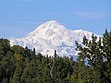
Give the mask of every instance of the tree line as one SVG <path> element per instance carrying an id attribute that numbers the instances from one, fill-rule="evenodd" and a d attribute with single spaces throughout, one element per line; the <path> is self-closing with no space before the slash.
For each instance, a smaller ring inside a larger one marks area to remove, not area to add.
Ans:
<path id="1" fill-rule="evenodd" d="M 0 41 L 0 83 L 111 83 L 111 32 L 109 32 L 106 30 L 102 37 L 97 38 L 96 36 L 92 35 L 92 40 L 89 40 L 84 36 L 82 44 L 78 44 L 80 43 L 76 42 L 76 50 L 80 52 L 78 52 L 78 57 L 76 61 L 73 60 L 73 57 L 69 58 L 64 56 L 65 57 L 60 57 L 56 54 L 56 50 L 53 57 L 44 56 L 40 53 L 36 54 L 35 51 L 35 49 L 32 49 L 32 50 L 27 47 L 24 48 L 18 45 L 10 46 L 10 41 L 6 39 L 1 38 Z M 87 59 L 87 63 L 86 65 L 86 61 Z"/>

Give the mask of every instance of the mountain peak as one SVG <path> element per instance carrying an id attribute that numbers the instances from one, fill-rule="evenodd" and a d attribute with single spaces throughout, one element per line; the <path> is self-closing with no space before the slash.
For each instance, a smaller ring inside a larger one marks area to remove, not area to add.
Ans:
<path id="1" fill-rule="evenodd" d="M 63 56 L 76 55 L 77 51 L 75 49 L 76 45 L 75 47 L 75 41 L 79 42 L 77 43 L 82 43 L 82 38 L 83 40 L 84 35 L 89 39 L 91 39 L 92 33 L 81 29 L 79 30 L 71 30 L 67 29 L 63 26 L 57 22 L 53 20 L 52 21 L 44 22 L 46 23 L 42 24 L 39 26 L 33 31 L 26 36 L 26 37 L 18 39 L 12 40 L 11 41 L 11 45 L 20 45 L 24 47 L 27 46 L 30 48 L 35 48 L 37 53 L 43 53 L 41 54 L 46 55 L 48 54 L 49 56 L 53 56 L 54 52 L 53 54 L 54 50 L 56 50 L 58 55 L 61 56 Z"/>
<path id="2" fill-rule="evenodd" d="M 66 28 L 65 27 L 61 25 L 61 24 L 54 20 L 46 22 L 45 23 L 40 25 L 41 26 L 38 26 L 37 30 L 40 29 L 48 29 L 51 28 L 49 29 L 60 28 L 64 28 L 62 27 Z"/>
<path id="3" fill-rule="evenodd" d="M 53 21 L 44 22 L 46 23 L 42 24 L 39 26 L 33 31 L 29 34 L 27 35 L 35 34 L 35 35 L 39 34 L 44 35 L 42 34 L 46 35 L 49 34 L 47 35 L 51 35 L 55 33 L 56 32 L 61 32 L 59 33 L 64 32 L 62 31 L 67 29 L 56 21 L 52 20 Z"/>
<path id="4" fill-rule="evenodd" d="M 54 20 L 52 20 L 45 23 L 52 24 L 58 24 L 58 22 Z"/>

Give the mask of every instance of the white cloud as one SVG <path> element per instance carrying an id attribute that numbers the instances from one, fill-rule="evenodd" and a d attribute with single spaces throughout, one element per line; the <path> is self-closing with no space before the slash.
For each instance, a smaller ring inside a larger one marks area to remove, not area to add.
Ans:
<path id="1" fill-rule="evenodd" d="M 31 22 L 25 21 L 27 22 L 23 21 L 25 22 L 20 21 L 22 22 L 0 22 L 0 24 L 6 23 L 6 24 L 10 23 L 11 24 L 40 24 L 45 22 Z"/>
<path id="2" fill-rule="evenodd" d="M 83 11 L 75 11 L 77 12 L 72 12 L 72 14 L 80 18 L 85 19 L 104 19 L 105 17 L 105 15 L 101 13 L 95 12 Z"/>
<path id="3" fill-rule="evenodd" d="M 22 24 L 39 24 L 44 22 L 15 22 L 13 23 Z"/>

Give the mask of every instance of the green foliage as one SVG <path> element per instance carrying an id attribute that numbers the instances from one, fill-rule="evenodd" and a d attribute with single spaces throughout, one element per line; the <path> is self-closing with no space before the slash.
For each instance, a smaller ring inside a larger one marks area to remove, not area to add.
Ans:
<path id="1" fill-rule="evenodd" d="M 100 83 L 110 83 L 111 81 L 111 74 L 110 76 L 111 70 L 111 32 L 108 33 L 106 29 L 104 36 L 103 34 L 103 37 L 99 38 L 99 40 L 97 40 L 97 37 L 93 35 L 92 36 L 92 40 L 88 40 L 85 36 L 83 39 L 83 45 L 81 45 L 77 43 L 77 50 L 80 51 L 79 55 L 78 62 L 84 62 L 86 58 L 88 61 L 88 63 L 89 67 L 93 68 L 95 70 L 94 73 L 97 72 L 97 76 L 99 77 L 97 77 Z"/>
<path id="2" fill-rule="evenodd" d="M 8 40 L 6 39 L 0 39 L 0 62 L 1 60 L 6 54 L 10 48 L 10 45 Z"/>
<path id="3" fill-rule="evenodd" d="M 55 50 L 54 54 L 54 57 L 48 57 L 48 54 L 46 57 L 39 53 L 36 55 L 35 51 L 35 47 L 33 50 L 29 49 L 27 48 L 29 47 L 24 48 L 18 45 L 15 45 L 11 47 L 8 40 L 6 39 L 0 39 L 0 83 L 110 83 L 111 81 L 111 31 L 109 34 L 106 29 L 104 36 L 100 38 L 95 37 L 97 36 L 92 35 L 92 40 L 89 40 L 84 36 L 83 40 L 82 45 L 76 42 L 77 46 L 76 50 L 80 52 L 78 54 L 79 56 L 76 62 L 74 62 L 73 57 L 69 58 L 65 57 L 59 57 L 56 52 Z M 88 62 L 88 64 L 85 63 L 86 59 Z"/>

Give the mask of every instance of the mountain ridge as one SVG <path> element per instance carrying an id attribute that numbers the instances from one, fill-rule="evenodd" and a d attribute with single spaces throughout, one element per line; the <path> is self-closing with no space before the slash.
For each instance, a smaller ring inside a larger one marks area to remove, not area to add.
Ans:
<path id="1" fill-rule="evenodd" d="M 11 40 L 10 44 L 13 45 L 19 45 L 24 47 L 28 46 L 30 49 L 35 48 L 37 53 L 42 53 L 45 57 L 46 55 L 53 56 L 54 52 L 54 50 L 56 50 L 58 55 L 61 56 L 69 56 L 67 57 L 74 55 L 76 55 L 77 51 L 75 49 L 76 45 L 75 47 L 75 41 L 80 42 L 78 43 L 82 43 L 82 38 L 83 40 L 84 35 L 89 39 L 91 39 L 91 37 L 93 33 L 91 32 L 86 31 L 81 29 L 82 30 L 70 30 L 66 28 L 62 25 L 59 23 L 55 21 L 49 21 L 39 26 L 33 31 L 24 37 L 22 38 Z"/>

